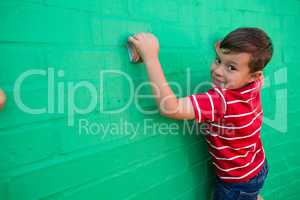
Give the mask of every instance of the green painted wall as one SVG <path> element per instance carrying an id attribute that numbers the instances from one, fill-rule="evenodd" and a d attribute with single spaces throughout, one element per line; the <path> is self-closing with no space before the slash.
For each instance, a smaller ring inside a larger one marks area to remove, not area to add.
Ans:
<path id="1" fill-rule="evenodd" d="M 300 94 L 297 89 L 297 82 L 300 75 L 298 68 L 300 64 L 298 51 L 300 28 L 300 0 L 267 0 L 262 2 L 249 0 L 242 1 L 176 0 L 152 1 L 122 0 L 70 0 L 66 1 L 52 0 L 0 0 L 0 86 L 6 91 L 8 98 L 6 106 L 0 113 L 0 200 L 15 200 L 40 199 L 46 200 L 66 199 L 177 199 L 209 199 L 213 185 L 213 171 L 202 135 L 183 135 L 185 123 L 167 119 L 158 114 L 146 115 L 140 112 L 133 103 L 125 111 L 115 114 L 103 113 L 99 106 L 85 114 L 70 112 L 73 102 L 79 108 L 87 107 L 94 98 L 89 90 L 81 86 L 93 86 L 97 92 L 97 105 L 103 103 L 105 110 L 113 110 L 127 103 L 130 96 L 129 81 L 122 75 L 107 73 L 104 80 L 100 78 L 100 71 L 109 70 L 119 70 L 129 75 L 136 87 L 148 78 L 143 65 L 131 65 L 128 60 L 127 50 L 124 45 L 129 34 L 141 31 L 150 31 L 157 35 L 161 44 L 160 58 L 168 81 L 175 81 L 184 88 L 194 89 L 199 82 L 209 79 L 209 65 L 213 56 L 212 43 L 234 28 L 241 26 L 258 26 L 267 31 L 273 40 L 276 53 L 265 71 L 266 83 L 263 93 L 263 101 L 265 121 L 261 135 L 270 166 L 270 172 L 262 193 L 266 200 L 299 200 L 300 168 L 299 146 L 300 146 L 298 117 L 300 113 L 298 105 Z M 165 130 L 143 130 L 145 119 L 152 119 L 149 124 L 177 124 L 179 128 L 178 134 L 166 134 Z M 108 125 L 124 123 L 120 119 L 140 127 L 134 136 L 132 131 L 117 130 Z M 20 94 L 23 103 L 32 108 L 46 108 L 39 114 L 31 114 L 22 110 L 16 94 Z M 17 85 L 21 75 L 32 69 L 39 70 L 40 75 L 33 75 L 23 81 L 19 93 Z M 141 99 L 138 104 L 144 109 L 151 110 L 156 108 L 154 99 Z M 80 128 L 79 120 L 93 124 L 89 134 Z M 184 90 L 181 94 L 173 84 L 172 87 L 178 96 L 191 95 L 191 90 Z M 150 86 L 146 85 L 140 89 L 140 94 L 151 94 Z M 187 75 L 192 73 L 190 83 Z M 67 125 L 74 122 L 73 126 Z"/>

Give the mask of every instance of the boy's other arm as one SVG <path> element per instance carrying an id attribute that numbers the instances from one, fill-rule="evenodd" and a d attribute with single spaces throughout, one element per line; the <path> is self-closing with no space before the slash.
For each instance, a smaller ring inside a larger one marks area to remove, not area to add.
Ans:
<path id="1" fill-rule="evenodd" d="M 4 106 L 6 99 L 5 93 L 4 93 L 2 89 L 0 89 L 0 109 Z"/>
<path id="2" fill-rule="evenodd" d="M 152 90 L 154 95 L 161 114 L 167 117 L 175 119 L 194 119 L 195 116 L 192 104 L 189 97 L 177 98 L 174 94 L 166 80 L 160 63 L 158 57 L 159 45 L 158 41 L 156 37 L 150 33 L 138 33 L 133 37 L 129 37 L 129 42 L 132 42 L 134 44 L 143 60 L 146 67 L 148 73 L 148 77 L 151 83 Z"/>

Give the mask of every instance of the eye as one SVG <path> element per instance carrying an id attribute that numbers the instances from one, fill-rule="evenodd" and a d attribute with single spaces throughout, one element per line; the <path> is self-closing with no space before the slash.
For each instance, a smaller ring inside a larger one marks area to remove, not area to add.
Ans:
<path id="1" fill-rule="evenodd" d="M 232 65 L 228 65 L 227 68 L 228 66 L 228 70 L 232 71 L 236 70 L 236 67 Z"/>
<path id="2" fill-rule="evenodd" d="M 217 56 L 215 59 L 215 63 L 218 64 L 222 63 L 221 62 L 221 61 Z"/>

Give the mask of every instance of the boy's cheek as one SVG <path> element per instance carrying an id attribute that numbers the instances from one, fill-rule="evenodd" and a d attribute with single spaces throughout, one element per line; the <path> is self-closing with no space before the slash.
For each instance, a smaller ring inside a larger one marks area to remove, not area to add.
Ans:
<path id="1" fill-rule="evenodd" d="M 215 71 L 217 67 L 215 63 L 213 62 L 211 65 L 211 72 Z"/>
<path id="2" fill-rule="evenodd" d="M 213 61 L 211 64 L 211 69 L 217 68 L 216 67 L 216 65 Z"/>

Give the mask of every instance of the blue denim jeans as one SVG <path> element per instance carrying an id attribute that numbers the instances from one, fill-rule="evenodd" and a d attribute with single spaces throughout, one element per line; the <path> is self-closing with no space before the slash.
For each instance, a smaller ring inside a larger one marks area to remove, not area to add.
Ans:
<path id="1" fill-rule="evenodd" d="M 213 200 L 256 200 L 260 191 L 263 186 L 268 173 L 269 167 L 266 159 L 265 162 L 262 168 L 256 176 L 252 178 L 247 182 L 237 183 L 230 183 L 224 182 L 216 176 L 216 183 L 215 187 Z"/>

